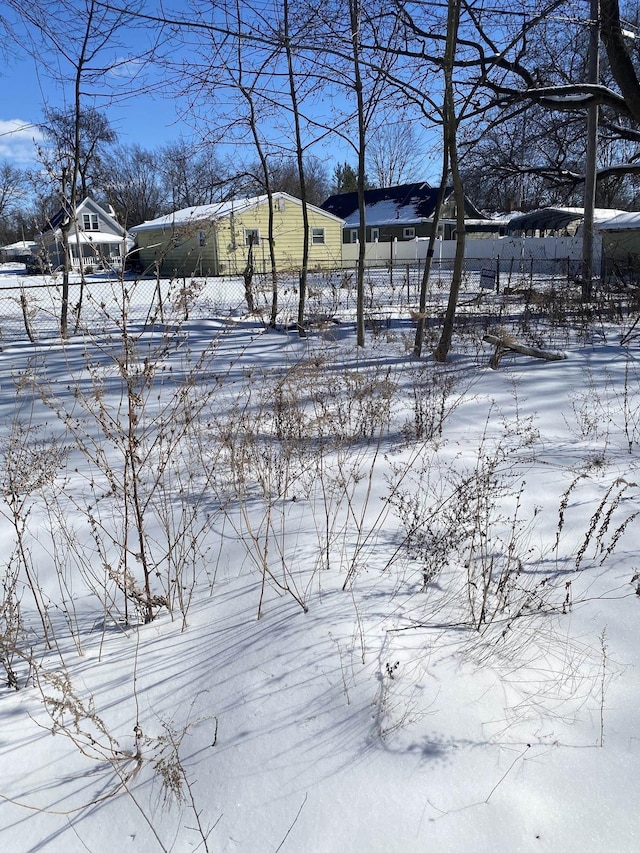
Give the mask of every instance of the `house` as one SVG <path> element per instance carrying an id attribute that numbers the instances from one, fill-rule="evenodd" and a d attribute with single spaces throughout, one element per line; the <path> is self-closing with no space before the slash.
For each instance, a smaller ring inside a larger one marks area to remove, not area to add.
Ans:
<path id="1" fill-rule="evenodd" d="M 0 263 L 19 262 L 24 262 L 37 248 L 37 244 L 32 241 L 22 240 L 11 244 L 0 247 Z"/>
<path id="2" fill-rule="evenodd" d="M 251 247 L 255 272 L 266 272 L 270 269 L 269 236 L 269 200 L 267 195 L 184 209 L 141 224 L 131 229 L 137 241 L 138 257 L 143 270 L 169 276 L 241 274 L 246 267 Z M 284 192 L 273 193 L 273 234 L 276 265 L 279 271 L 299 269 L 302 263 L 303 249 L 303 208 L 300 200 Z M 310 229 L 309 244 L 309 264 L 311 268 L 332 268 L 340 265 L 342 221 L 338 216 L 314 206 L 307 205 Z"/>
<path id="3" fill-rule="evenodd" d="M 107 211 L 88 196 L 76 207 L 74 219 L 71 223 L 68 233 L 68 244 L 72 269 L 79 269 L 81 265 L 86 273 L 91 268 L 123 268 L 127 255 L 133 248 L 134 240 L 123 227 L 118 223 L 112 210 Z M 69 214 L 62 209 L 50 219 L 46 227 L 36 238 L 39 248 L 39 254 L 45 257 L 54 270 L 64 264 L 64 251 L 61 226 L 69 221 Z"/>
<path id="4" fill-rule="evenodd" d="M 432 187 L 426 182 L 421 182 L 365 191 L 365 207 L 366 243 L 409 241 L 430 236 L 440 189 Z M 332 195 L 321 205 L 324 210 L 344 220 L 343 244 L 358 243 L 360 219 L 357 192 Z M 446 240 L 455 237 L 456 221 L 456 207 L 452 189 L 446 191 L 439 218 L 438 233 Z M 465 199 L 465 218 L 470 225 L 490 222 L 469 201 Z"/>

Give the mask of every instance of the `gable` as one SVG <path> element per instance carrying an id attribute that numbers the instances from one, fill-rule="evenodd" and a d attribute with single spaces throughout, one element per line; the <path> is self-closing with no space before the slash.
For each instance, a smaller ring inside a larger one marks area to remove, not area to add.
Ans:
<path id="1" fill-rule="evenodd" d="M 76 207 L 76 217 L 80 230 L 87 232 L 111 236 L 119 240 L 126 235 L 126 230 L 117 221 L 114 216 L 103 208 L 90 197 L 86 197 Z M 51 217 L 42 231 L 43 235 L 54 233 L 60 229 L 65 220 L 68 220 L 68 213 L 64 208 L 60 208 L 56 214 Z"/>
<path id="2" fill-rule="evenodd" d="M 121 238 L 125 235 L 125 230 L 110 212 L 107 211 L 91 198 L 87 197 L 76 207 L 76 217 L 80 228 L 86 232 L 97 232 Z"/>

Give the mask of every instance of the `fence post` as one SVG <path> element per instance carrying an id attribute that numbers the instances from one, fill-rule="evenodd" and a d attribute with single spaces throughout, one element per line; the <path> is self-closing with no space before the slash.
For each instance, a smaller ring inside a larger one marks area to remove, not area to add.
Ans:
<path id="1" fill-rule="evenodd" d="M 410 263 L 408 263 L 407 266 L 406 274 L 407 296 L 407 300 L 408 304 L 411 300 L 410 291 Z"/>
<path id="2" fill-rule="evenodd" d="M 499 255 L 496 261 L 496 294 L 499 294 L 500 290 L 500 257 Z"/>

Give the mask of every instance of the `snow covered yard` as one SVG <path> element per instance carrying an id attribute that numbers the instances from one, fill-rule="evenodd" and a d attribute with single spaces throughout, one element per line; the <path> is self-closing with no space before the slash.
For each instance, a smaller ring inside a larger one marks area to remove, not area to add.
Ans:
<path id="1" fill-rule="evenodd" d="M 132 303 L 120 304 L 115 301 L 66 343 L 49 336 L 33 344 L 5 334 L 0 355 L 3 497 L 0 525 L 5 580 L 0 612 L 0 799 L 0 849 L 11 851 L 296 851 L 300 853 L 390 853 L 523 851 L 629 853 L 639 848 L 638 785 L 640 686 L 638 523 L 640 439 L 638 337 L 619 344 L 635 316 L 616 326 L 594 315 L 577 322 L 568 314 L 500 302 L 467 314 L 448 365 L 410 359 L 413 325 L 402 311 L 373 326 L 364 352 L 357 349 L 348 311 L 302 340 L 235 312 L 185 312 L 181 294 L 166 292 L 162 317 L 147 325 Z M 549 363 L 516 355 L 491 371 L 482 333 L 502 325 L 529 342 L 566 350 L 567 360 Z"/>

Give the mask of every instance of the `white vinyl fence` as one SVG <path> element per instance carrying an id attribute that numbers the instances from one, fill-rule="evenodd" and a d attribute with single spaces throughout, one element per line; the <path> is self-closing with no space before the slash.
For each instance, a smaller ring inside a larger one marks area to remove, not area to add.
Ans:
<path id="1" fill-rule="evenodd" d="M 465 246 L 465 258 L 469 260 L 481 260 L 485 259 L 511 261 L 559 260 L 580 261 L 582 256 L 582 239 L 580 235 L 572 237 L 518 237 L 512 236 L 479 238 L 467 235 Z M 410 241 L 399 241 L 370 243 L 366 245 L 365 261 L 368 266 L 404 264 L 425 261 L 429 242 L 427 238 L 418 238 Z M 454 259 L 456 241 L 437 239 L 435 245 L 434 258 L 443 261 Z M 343 266 L 349 268 L 354 267 L 358 257 L 358 244 L 343 244 Z M 598 235 L 594 241 L 594 269 L 599 269 L 601 261 L 601 240 Z"/>

